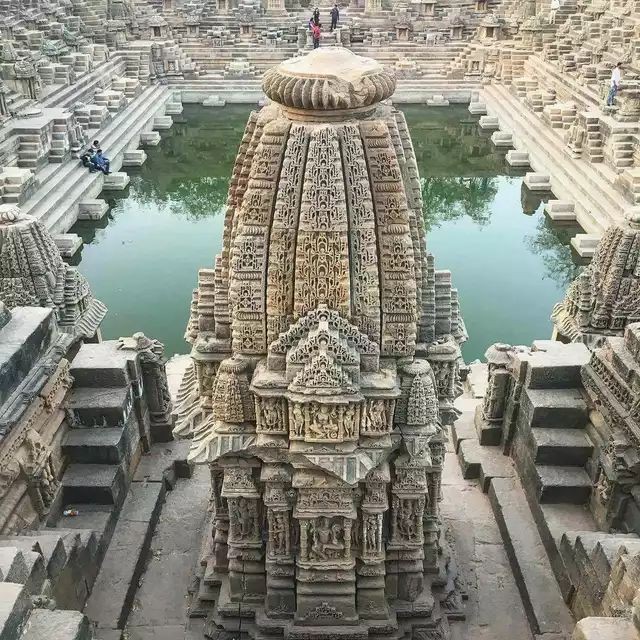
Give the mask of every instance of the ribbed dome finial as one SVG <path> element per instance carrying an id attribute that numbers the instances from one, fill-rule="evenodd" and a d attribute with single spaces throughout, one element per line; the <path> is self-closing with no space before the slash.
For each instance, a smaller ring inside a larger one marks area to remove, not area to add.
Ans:
<path id="1" fill-rule="evenodd" d="M 263 88 L 267 96 L 274 101 L 286 107 L 309 110 L 344 110 L 368 107 L 388 98 L 393 94 L 396 84 L 394 75 L 373 59 L 359 56 L 346 49 L 339 47 L 327 47 L 317 49 L 307 55 L 286 60 L 266 73 L 263 80 Z"/>

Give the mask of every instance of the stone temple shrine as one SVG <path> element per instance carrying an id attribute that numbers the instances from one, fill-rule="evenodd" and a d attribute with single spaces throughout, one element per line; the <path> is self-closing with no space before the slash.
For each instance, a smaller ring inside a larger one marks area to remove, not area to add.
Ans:
<path id="1" fill-rule="evenodd" d="M 436 304 L 436 283 L 441 279 L 425 246 L 416 163 L 403 114 L 386 102 L 395 89 L 395 78 L 376 62 L 345 50 L 322 49 L 276 66 L 263 79 L 271 105 L 250 116 L 232 175 L 222 251 L 213 270 L 202 270 L 189 321 L 193 363 L 182 388 L 175 433 L 193 438 L 188 460 L 210 465 L 214 506 L 203 584 L 220 585 L 215 626 L 233 631 L 245 608 L 255 614 L 256 635 L 281 626 L 291 638 L 331 638 L 339 627 L 348 630 L 344 638 L 366 638 L 370 634 L 402 638 L 416 625 L 443 634 L 441 600 L 448 607 L 455 598 L 452 568 L 439 507 L 446 424 L 453 420 L 452 402 L 460 391 L 458 343 L 466 338 L 453 289 L 439 286 L 440 299 Z"/>
<path id="2" fill-rule="evenodd" d="M 314 5 L 305 0 L 0 0 L 0 640 L 640 640 L 640 0 L 348 0 Z"/>

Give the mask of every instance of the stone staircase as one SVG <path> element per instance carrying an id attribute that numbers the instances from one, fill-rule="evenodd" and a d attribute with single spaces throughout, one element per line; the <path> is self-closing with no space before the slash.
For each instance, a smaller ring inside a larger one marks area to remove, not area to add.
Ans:
<path id="1" fill-rule="evenodd" d="M 521 107 L 521 103 L 505 86 L 489 85 L 482 89 L 482 99 L 486 102 L 488 113 L 497 116 L 501 127 L 513 133 L 517 148 L 525 149 L 529 152 L 532 168 L 537 172 L 551 175 L 552 190 L 557 198 L 575 202 L 576 219 L 587 233 L 601 235 L 605 229 L 616 221 L 623 219 L 630 204 L 626 202 L 614 185 L 616 174 L 603 163 L 595 164 L 582 160 L 572 159 L 566 151 L 562 135 L 545 125 L 535 113 Z"/>
<path id="2" fill-rule="evenodd" d="M 483 492 L 488 493 L 491 505 L 522 600 L 533 637 L 567 640 L 574 623 L 572 616 L 562 600 L 562 595 L 549 559 L 512 459 L 504 454 L 502 444 L 481 445 L 479 439 L 483 435 L 475 416 L 481 408 L 486 382 L 486 365 L 472 365 L 472 373 L 467 380 L 465 392 L 455 403 L 461 414 L 452 427 L 453 444 L 465 478 L 477 478 Z"/>
<path id="3" fill-rule="evenodd" d="M 96 197 L 103 189 L 104 177 L 101 173 L 90 173 L 78 162 L 68 162 L 60 166 L 50 164 L 45 166 L 35 175 L 39 182 L 39 187 L 23 208 L 24 212 L 41 220 L 52 233 L 64 233 L 76 222 L 78 215 L 78 206 L 81 200 Z M 99 139 L 111 162 L 112 171 L 117 171 L 120 167 L 127 149 L 138 147 L 140 134 L 153 128 L 154 117 L 164 112 L 166 103 L 170 100 L 172 93 L 167 87 L 156 85 L 147 88 L 133 101 L 126 110 L 117 114 L 103 130 L 91 132 L 91 137 Z"/>
<path id="4" fill-rule="evenodd" d="M 56 630 L 55 640 L 90 640 L 91 634 L 88 619 L 81 612 L 97 574 L 99 546 L 96 536 L 92 531 L 53 529 L 43 529 L 14 536 L 0 536 L 0 547 L 0 638 L 8 640 L 42 640 Z"/>

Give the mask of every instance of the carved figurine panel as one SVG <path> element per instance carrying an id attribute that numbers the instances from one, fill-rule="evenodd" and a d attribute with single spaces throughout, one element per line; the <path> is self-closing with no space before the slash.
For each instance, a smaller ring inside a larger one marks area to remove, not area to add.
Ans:
<path id="1" fill-rule="evenodd" d="M 402 497 L 394 494 L 392 503 L 391 526 L 391 545 L 421 546 L 424 541 L 423 527 L 422 523 L 426 501 L 424 496 L 414 497 Z"/>
<path id="2" fill-rule="evenodd" d="M 243 544 L 256 544 L 261 545 L 261 534 L 260 529 L 258 500 L 244 497 L 228 498 L 229 520 L 230 524 L 228 541 L 230 545 L 236 543 Z"/>
<path id="3" fill-rule="evenodd" d="M 319 517 L 300 520 L 300 547 L 299 562 L 304 563 L 319 564 L 327 562 L 349 562 L 351 558 L 351 533 L 352 521 L 348 518 L 341 516 L 321 516 Z"/>
<path id="4" fill-rule="evenodd" d="M 289 409 L 290 440 L 302 440 L 309 442 L 337 443 L 358 439 L 358 428 L 361 408 L 359 404 L 345 404 L 337 405 L 331 404 L 290 402 Z"/>
<path id="5" fill-rule="evenodd" d="M 366 401 L 361 424 L 361 434 L 371 436 L 380 436 L 391 432 L 393 424 L 393 417 L 394 401 L 390 401 L 379 399 L 372 399 Z"/>
<path id="6" fill-rule="evenodd" d="M 256 407 L 256 430 L 258 433 L 281 434 L 285 435 L 289 432 L 288 419 L 288 412 L 286 406 L 286 401 L 282 398 L 260 397 L 256 397 L 255 403 Z"/>

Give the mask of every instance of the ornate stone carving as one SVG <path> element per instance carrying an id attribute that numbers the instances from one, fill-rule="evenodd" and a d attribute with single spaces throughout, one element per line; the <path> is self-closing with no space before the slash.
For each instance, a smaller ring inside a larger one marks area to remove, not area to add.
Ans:
<path id="1" fill-rule="evenodd" d="M 236 617 L 247 603 L 297 634 L 296 625 L 315 625 L 328 640 L 334 625 L 357 624 L 359 614 L 379 621 L 392 620 L 393 598 L 415 601 L 425 585 L 424 571 L 440 572 L 444 559 L 439 545 L 440 520 L 438 508 L 445 439 L 442 424 L 455 415 L 452 402 L 459 392 L 459 344 L 466 336 L 450 274 L 435 270 L 433 257 L 426 253 L 419 175 L 404 115 L 380 102 L 390 95 L 395 81 L 378 64 L 339 49 L 332 51 L 330 69 L 323 50 L 281 65 L 265 75 L 265 91 L 275 102 L 249 118 L 231 180 L 222 249 L 213 270 L 201 270 L 187 330 L 195 364 L 187 376 L 176 432 L 193 437 L 190 460 L 212 464 L 215 502 L 227 501 L 228 523 L 215 507 L 213 565 L 228 571 L 228 586 L 215 606 L 227 617 Z M 386 593 L 386 576 L 401 577 L 401 586 Z"/>

